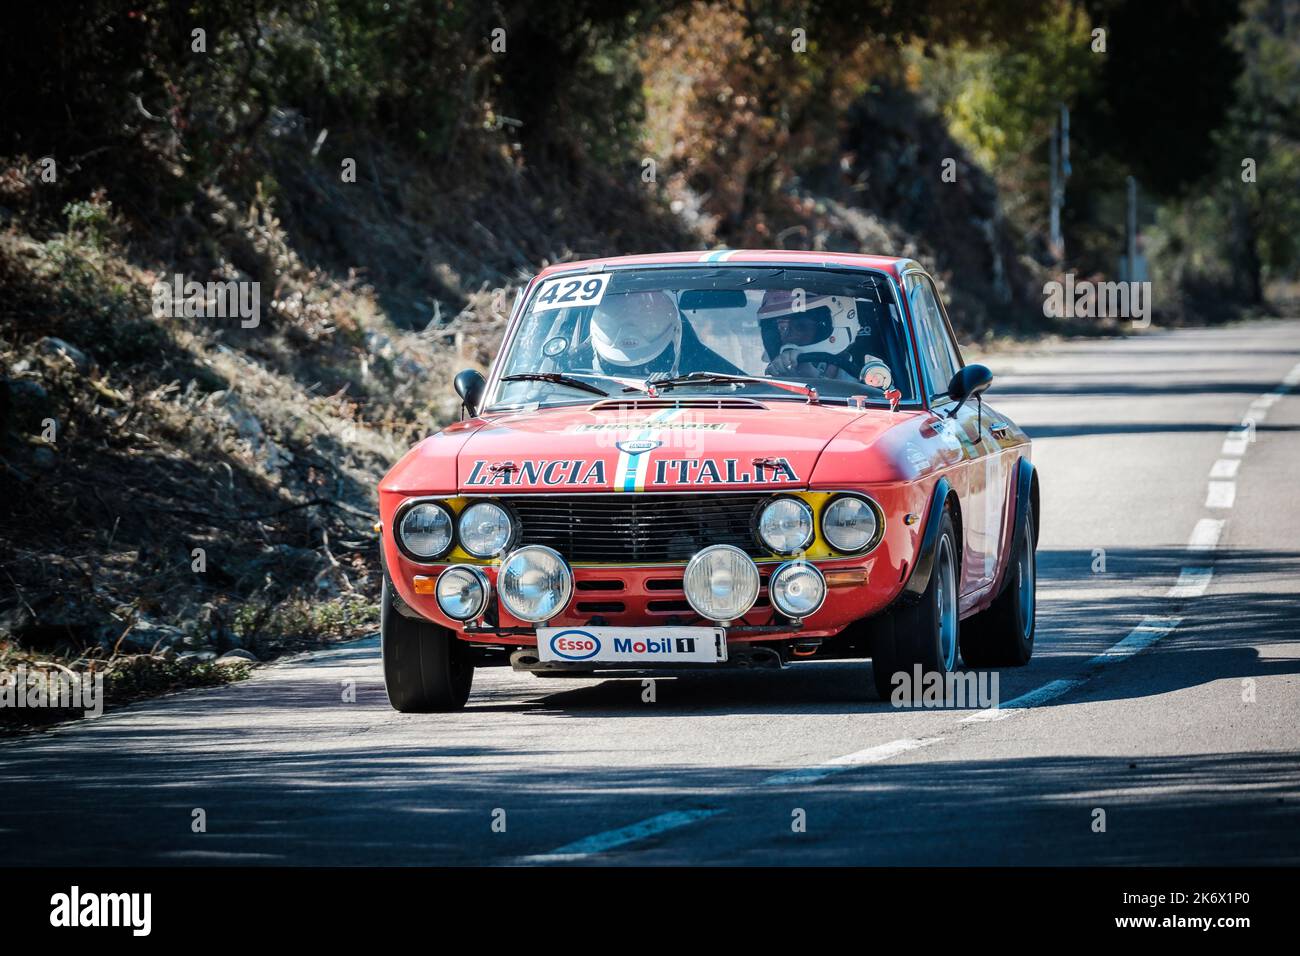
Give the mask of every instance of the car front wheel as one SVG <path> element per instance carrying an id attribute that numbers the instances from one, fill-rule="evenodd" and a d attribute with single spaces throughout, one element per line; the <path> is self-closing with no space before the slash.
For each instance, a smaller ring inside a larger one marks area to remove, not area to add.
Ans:
<path id="1" fill-rule="evenodd" d="M 394 608 L 390 582 L 384 577 L 381 599 L 381 651 L 385 686 L 391 705 L 400 712 L 411 713 L 450 711 L 461 709 L 466 703 L 472 682 L 474 668 L 466 645 L 450 631 L 431 622 L 416 620 L 403 615 Z"/>
<path id="2" fill-rule="evenodd" d="M 873 678 L 880 699 L 906 703 L 921 701 L 927 675 L 938 674 L 940 680 L 956 666 L 960 629 L 958 599 L 959 568 L 957 540 L 951 516 L 946 510 L 942 516 L 934 563 L 926 589 L 915 604 L 896 608 L 879 622 L 873 641 Z"/>

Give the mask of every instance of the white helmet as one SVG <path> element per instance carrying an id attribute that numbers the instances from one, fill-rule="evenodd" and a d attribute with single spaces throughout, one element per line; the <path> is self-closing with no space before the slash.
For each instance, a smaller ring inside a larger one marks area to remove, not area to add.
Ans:
<path id="1" fill-rule="evenodd" d="M 860 329 L 855 302 L 853 298 L 825 295 L 796 295 L 797 290 L 774 289 L 765 293 L 757 314 L 764 343 L 770 357 L 774 358 L 782 352 L 839 354 L 846 351 L 853 343 Z M 817 322 L 813 342 L 802 345 L 782 343 L 776 319 L 806 318 Z"/>
<path id="2" fill-rule="evenodd" d="M 673 347 L 672 368 L 661 371 L 675 371 L 682 335 L 682 320 L 676 304 L 668 294 L 658 290 L 609 295 L 595 308 L 591 321 L 591 336 L 594 350 L 600 363 L 628 369 L 645 366 L 664 353 L 669 346 Z"/>

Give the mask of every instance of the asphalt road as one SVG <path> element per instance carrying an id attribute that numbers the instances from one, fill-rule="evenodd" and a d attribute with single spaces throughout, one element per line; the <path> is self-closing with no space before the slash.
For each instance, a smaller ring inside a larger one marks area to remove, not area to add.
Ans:
<path id="1" fill-rule="evenodd" d="M 469 708 L 456 715 L 406 716 L 387 708 L 375 639 L 268 667 L 243 684 L 152 701 L 39 735 L 0 741 L 0 864 L 507 864 L 520 862 L 642 864 L 1235 864 L 1300 862 L 1300 380 L 1300 321 L 1077 343 L 987 357 L 996 377 L 988 402 L 1028 427 L 1042 481 L 1038 641 L 1031 666 L 999 673 L 1000 710 L 898 710 L 873 698 L 868 663 L 805 663 L 783 672 L 659 680 L 648 703 L 640 680 L 541 679 L 500 669 L 479 671 Z M 194 833 L 195 809 L 206 814 L 206 832 Z"/>

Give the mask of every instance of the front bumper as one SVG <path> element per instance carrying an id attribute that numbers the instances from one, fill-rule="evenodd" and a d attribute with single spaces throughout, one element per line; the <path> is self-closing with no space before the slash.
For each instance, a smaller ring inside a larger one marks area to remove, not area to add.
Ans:
<path id="1" fill-rule="evenodd" d="M 827 595 L 821 609 L 799 622 L 790 622 L 768 603 L 767 580 L 784 559 L 756 559 L 761 581 L 760 596 L 750 612 L 727 627 L 728 644 L 833 637 L 855 622 L 886 609 L 902 592 L 914 565 L 923 524 L 901 520 L 906 513 L 925 513 L 930 494 L 929 483 L 917 482 L 862 488 L 887 514 L 883 537 L 868 554 L 851 556 L 808 555 L 805 559 L 819 568 L 827 581 Z M 600 625 L 630 627 L 684 626 L 715 623 L 700 618 L 686 600 L 682 585 L 685 561 L 661 564 L 571 564 L 575 589 L 565 609 L 547 622 L 548 626 Z M 381 494 L 382 540 L 386 566 L 397 594 L 412 612 L 451 630 L 470 643 L 527 647 L 536 645 L 535 625 L 512 618 L 497 598 L 498 561 L 476 562 L 491 584 L 493 593 L 486 618 L 469 624 L 448 618 L 439 608 L 431 586 L 448 566 L 466 562 L 460 554 L 429 564 L 413 562 L 397 548 L 392 532 L 394 514 L 405 496 Z M 421 578 L 430 593 L 417 593 L 417 580 Z"/>
<path id="2" fill-rule="evenodd" d="M 816 561 L 827 581 L 827 595 L 821 609 L 798 623 L 791 622 L 768 603 L 767 579 L 780 562 L 759 562 L 761 589 L 756 604 L 747 615 L 727 628 L 728 643 L 834 636 L 850 624 L 885 608 L 902 589 L 905 569 L 892 569 L 878 548 L 866 557 Z M 663 565 L 646 567 L 573 566 L 574 594 L 562 612 L 547 622 L 548 626 L 603 625 L 637 627 L 709 624 L 690 607 L 682 588 L 683 565 Z M 513 618 L 496 598 L 497 566 L 487 565 L 481 568 L 494 589 L 489 612 L 482 621 L 469 623 L 452 620 L 441 611 L 434 595 L 417 593 L 416 585 L 434 581 L 449 564 L 415 565 L 393 548 L 386 553 L 393 583 L 404 603 L 418 615 L 450 629 L 464 639 L 475 642 L 530 646 L 536 644 L 535 625 Z"/>

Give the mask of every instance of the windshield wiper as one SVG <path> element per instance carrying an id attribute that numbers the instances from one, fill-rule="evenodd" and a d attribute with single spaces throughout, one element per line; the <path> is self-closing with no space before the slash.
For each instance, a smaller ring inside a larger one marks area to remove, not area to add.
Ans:
<path id="1" fill-rule="evenodd" d="M 757 376 L 739 375 L 717 372 L 698 371 L 656 380 L 648 380 L 643 387 L 652 397 L 656 392 L 683 386 L 707 384 L 752 384 L 767 385 L 804 395 L 810 404 L 819 403 L 818 394 L 815 388 L 803 383 Z"/>
<path id="2" fill-rule="evenodd" d="M 577 378 L 555 372 L 520 373 L 503 376 L 501 380 L 505 382 L 520 381 L 536 381 L 565 386 L 604 397 L 608 397 L 609 393 L 595 385 Z"/>

